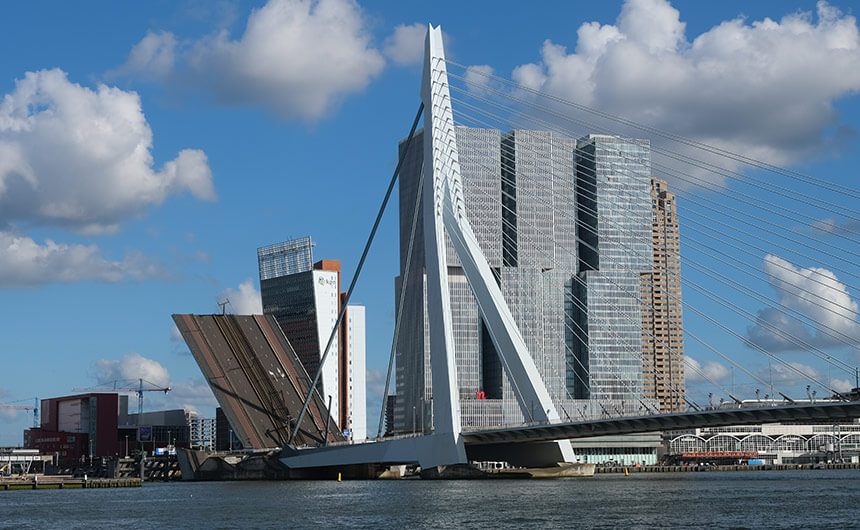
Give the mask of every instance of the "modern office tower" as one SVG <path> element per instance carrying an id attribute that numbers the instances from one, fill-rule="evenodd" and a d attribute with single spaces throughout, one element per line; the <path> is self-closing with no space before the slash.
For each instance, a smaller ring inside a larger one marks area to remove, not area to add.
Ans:
<path id="1" fill-rule="evenodd" d="M 349 438 L 357 441 L 367 439 L 366 394 L 366 351 L 365 328 L 365 307 L 358 305 L 348 305 L 344 319 L 346 323 L 342 328 L 344 346 L 341 358 L 341 368 L 346 377 L 341 377 L 343 409 L 341 413 L 341 426 Z"/>
<path id="2" fill-rule="evenodd" d="M 652 258 L 650 221 L 650 143 L 646 140 L 625 139 L 612 136 L 590 135 L 578 140 L 576 152 L 577 180 L 577 234 L 580 257 L 573 310 L 576 329 L 573 352 L 574 377 L 568 379 L 569 389 L 573 397 L 639 403 L 642 397 L 640 273 L 652 269 Z"/>
<path id="3" fill-rule="evenodd" d="M 260 288 L 264 314 L 270 314 L 274 316 L 309 375 L 313 378 L 320 365 L 325 349 L 341 308 L 340 275 L 340 262 L 336 260 L 323 260 L 313 263 L 311 237 L 307 237 L 259 248 L 258 255 L 260 270 Z M 331 414 L 342 428 L 352 430 L 349 418 L 353 417 L 359 432 L 366 433 L 365 421 L 358 418 L 365 416 L 364 383 L 365 350 L 364 341 L 364 306 L 350 305 L 341 330 L 334 337 L 322 369 L 320 391 L 326 404 L 331 396 Z M 352 390 L 356 397 L 351 396 L 349 376 L 352 371 Z M 350 328 L 350 313 L 354 317 Z"/>
<path id="4" fill-rule="evenodd" d="M 645 397 L 658 400 L 661 412 L 675 412 L 685 410 L 685 387 L 680 258 L 679 229 L 675 197 L 667 188 L 666 181 L 651 177 L 651 222 L 653 269 L 641 274 L 643 388 Z"/>

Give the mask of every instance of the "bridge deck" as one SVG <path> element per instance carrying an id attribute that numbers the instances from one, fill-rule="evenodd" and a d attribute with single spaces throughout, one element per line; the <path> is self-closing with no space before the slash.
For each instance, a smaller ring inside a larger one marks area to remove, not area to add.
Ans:
<path id="1" fill-rule="evenodd" d="M 811 421 L 837 421 L 860 417 L 860 400 L 846 403 L 826 403 L 715 410 L 619 418 L 537 425 L 526 425 L 476 431 L 464 431 L 462 435 L 466 444 L 472 445 L 544 441 L 579 438 L 595 436 L 678 430 L 695 428 L 772 423 L 798 420 Z"/>

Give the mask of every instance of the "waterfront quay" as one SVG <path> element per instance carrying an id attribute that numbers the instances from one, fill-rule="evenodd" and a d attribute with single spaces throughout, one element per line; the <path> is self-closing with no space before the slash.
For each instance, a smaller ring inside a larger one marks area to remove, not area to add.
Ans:
<path id="1" fill-rule="evenodd" d="M 142 487 L 142 480 L 138 478 L 97 478 L 77 477 L 58 475 L 35 475 L 24 477 L 10 477 L 0 478 L 0 491 L 34 489 L 77 489 Z"/>
<path id="2" fill-rule="evenodd" d="M 595 467 L 595 473 L 602 474 L 620 473 L 624 474 L 637 473 L 676 473 L 722 471 L 760 471 L 819 470 L 860 469 L 860 463 L 833 463 L 825 464 L 769 464 L 755 465 L 741 464 L 719 465 L 662 465 L 640 466 L 599 466 Z"/>

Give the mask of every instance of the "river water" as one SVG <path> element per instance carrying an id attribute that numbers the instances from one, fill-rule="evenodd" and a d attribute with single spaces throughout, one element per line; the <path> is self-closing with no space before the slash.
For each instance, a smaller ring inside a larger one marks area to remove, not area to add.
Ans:
<path id="1" fill-rule="evenodd" d="M 810 470 L 792 471 L 731 472 L 600 475 L 590 478 L 535 480 L 451 481 L 302 481 L 280 482 L 147 483 L 141 488 L 70 490 L 31 490 L 0 492 L 0 528 L 31 529 L 70 528 L 311 528 L 491 528 L 496 527 L 555 528 L 860 528 L 860 470 Z"/>

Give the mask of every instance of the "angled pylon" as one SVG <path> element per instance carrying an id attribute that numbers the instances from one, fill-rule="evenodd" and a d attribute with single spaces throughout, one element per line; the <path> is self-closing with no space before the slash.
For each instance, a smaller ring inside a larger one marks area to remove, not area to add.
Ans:
<path id="1" fill-rule="evenodd" d="M 557 421 L 559 416 L 541 377 L 466 217 L 458 154 L 441 30 L 430 25 L 426 40 L 424 72 L 421 95 L 424 106 L 424 171 L 431 171 L 424 179 L 424 228 L 433 397 L 434 434 L 449 434 L 458 448 L 462 448 L 459 402 L 451 311 L 447 275 L 447 260 L 443 228 L 447 230 L 468 282 L 477 301 L 479 309 L 515 391 L 519 404 L 526 419 L 537 422 Z M 557 462 L 572 462 L 574 458 L 570 443 L 564 440 L 558 442 Z"/>

